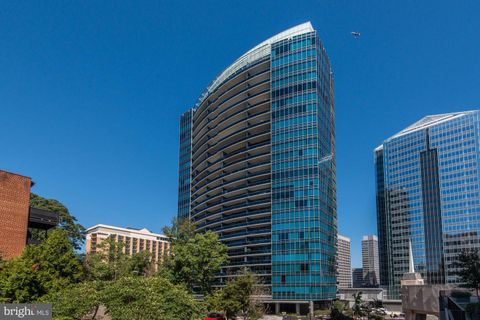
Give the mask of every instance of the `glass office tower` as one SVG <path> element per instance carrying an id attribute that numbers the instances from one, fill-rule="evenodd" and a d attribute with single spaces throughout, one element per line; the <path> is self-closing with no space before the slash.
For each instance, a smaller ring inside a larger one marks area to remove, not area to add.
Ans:
<path id="1" fill-rule="evenodd" d="M 221 73 L 200 97 L 192 117 L 191 145 L 190 158 L 191 162 L 190 217 L 199 231 L 210 230 L 217 232 L 228 247 L 229 263 L 223 267 L 219 280 L 220 286 L 245 267 L 257 273 L 273 301 L 317 301 L 334 299 L 336 291 L 335 262 L 336 240 L 336 205 L 333 77 L 329 60 L 317 33 L 309 23 L 304 23 L 267 39 L 243 55 Z M 183 144 L 180 157 L 189 152 Z M 179 206 L 179 216 L 185 216 L 185 211 Z M 181 128 L 186 127 L 182 117 Z M 180 194 L 183 200 L 187 195 Z"/>
<path id="2" fill-rule="evenodd" d="M 191 157 L 192 129 L 193 109 L 190 109 L 180 116 L 180 134 L 179 141 L 180 139 L 179 158 L 179 173 L 178 196 L 178 219 L 181 220 L 189 218 L 190 212 L 190 198 L 191 176 Z"/>
<path id="3" fill-rule="evenodd" d="M 334 137 L 333 82 L 330 64 L 326 52 L 314 30 L 297 36 L 293 39 L 282 39 L 272 44 L 271 61 L 271 157 L 272 179 L 271 183 L 272 197 L 272 296 L 279 299 L 320 300 L 334 297 L 336 292 L 335 259 L 336 219 Z"/>
<path id="4" fill-rule="evenodd" d="M 408 240 L 412 241 L 415 270 L 421 273 L 428 284 L 450 284 L 459 283 L 451 264 L 462 249 L 480 248 L 480 157 L 480 111 L 469 111 L 456 113 L 428 116 L 385 141 L 375 152 L 377 203 L 381 285 L 387 288 L 391 298 L 398 298 L 401 278 L 408 270 Z"/>

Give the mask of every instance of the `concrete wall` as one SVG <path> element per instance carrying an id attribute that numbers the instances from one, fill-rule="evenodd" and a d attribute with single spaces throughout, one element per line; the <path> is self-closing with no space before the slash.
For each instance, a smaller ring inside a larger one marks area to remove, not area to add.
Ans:
<path id="1" fill-rule="evenodd" d="M 440 316 L 439 296 L 441 290 L 449 290 L 451 287 L 443 285 L 410 285 L 408 286 L 402 286 L 402 307 L 406 320 L 415 319 L 417 314 L 420 315 L 434 315 L 438 317 Z"/>

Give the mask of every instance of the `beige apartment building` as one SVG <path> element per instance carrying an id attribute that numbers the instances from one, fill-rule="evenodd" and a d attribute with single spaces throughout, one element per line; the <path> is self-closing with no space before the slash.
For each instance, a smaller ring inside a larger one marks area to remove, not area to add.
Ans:
<path id="1" fill-rule="evenodd" d="M 131 255 L 139 252 L 146 251 L 151 252 L 154 262 L 157 263 L 163 261 L 165 256 L 170 253 L 170 243 L 166 235 L 154 233 L 145 228 L 141 229 L 125 228 L 101 224 L 99 224 L 86 229 L 86 253 L 88 254 L 95 253 L 99 244 L 106 239 L 110 238 L 124 245 L 123 251 L 127 254 Z"/>

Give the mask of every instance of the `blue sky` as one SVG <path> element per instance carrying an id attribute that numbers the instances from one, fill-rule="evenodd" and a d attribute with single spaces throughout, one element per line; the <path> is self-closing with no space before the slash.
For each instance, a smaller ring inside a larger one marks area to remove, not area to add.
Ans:
<path id="1" fill-rule="evenodd" d="M 101 223 L 148 228 L 158 232 L 176 214 L 178 143 L 178 116 L 193 105 L 200 94 L 219 72 L 243 53 L 266 38 L 297 24 L 310 20 L 319 32 L 332 61 L 335 77 L 338 211 L 340 232 L 352 238 L 353 266 L 361 265 L 360 241 L 363 234 L 376 234 L 373 149 L 385 139 L 426 115 L 480 108 L 480 2 L 476 0 L 448 1 L 379 0 L 357 1 L 338 0 L 318 1 L 256 1 L 2 1 L 0 5 L 0 168 L 32 177 L 36 183 L 33 191 L 44 196 L 62 200 L 85 226 Z M 350 31 L 361 31 L 361 38 L 353 39 Z"/>

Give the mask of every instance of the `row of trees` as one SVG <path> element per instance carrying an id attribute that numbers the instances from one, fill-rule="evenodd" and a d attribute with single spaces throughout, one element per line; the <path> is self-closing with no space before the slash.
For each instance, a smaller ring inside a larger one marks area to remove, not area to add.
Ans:
<path id="1" fill-rule="evenodd" d="M 99 310 L 103 309 L 114 319 L 172 319 L 176 317 L 183 319 L 198 319 L 202 311 L 202 305 L 198 303 L 184 285 L 172 283 L 169 279 L 156 275 L 152 261 L 147 253 L 140 253 L 130 256 L 123 253 L 121 245 L 109 240 L 99 245 L 97 254 L 83 258 L 77 255 L 64 230 L 56 229 L 49 233 L 48 237 L 40 246 L 28 246 L 21 256 L 2 263 L 0 271 L 0 301 L 24 303 L 35 302 L 44 302 L 53 303 L 54 319 L 81 319 L 88 314 L 90 319 L 96 319 Z"/>
<path id="2" fill-rule="evenodd" d="M 60 226 L 48 232 L 48 236 L 39 246 L 27 246 L 21 256 L 8 261 L 0 261 L 0 302 L 49 302 L 53 304 L 54 318 L 59 319 L 80 319 L 88 315 L 90 319 L 97 319 L 98 313 L 107 313 L 114 319 L 180 319 L 184 320 L 201 318 L 207 311 L 225 311 L 229 320 L 240 314 L 245 319 L 257 319 L 262 312 L 262 305 L 255 297 L 263 294 L 256 276 L 244 270 L 223 288 L 213 287 L 216 276 L 227 259 L 227 248 L 219 240 L 218 235 L 212 232 L 195 233 L 193 225 L 187 222 L 164 229 L 164 233 L 170 237 L 172 254 L 160 265 L 154 264 L 149 253 L 143 252 L 132 255 L 125 255 L 122 244 L 109 240 L 100 244 L 96 254 L 84 256 L 77 253 L 84 240 L 84 229 L 60 202 L 32 195 L 31 205 L 60 213 Z M 460 255 L 457 264 L 460 278 L 468 287 L 480 290 L 480 262 L 478 252 L 465 252 Z M 363 303 L 359 294 L 354 307 L 349 311 L 337 304 L 332 305 L 332 318 L 343 319 L 365 315 L 375 315 L 375 306 Z M 199 292 L 204 293 L 204 301 L 195 300 L 194 295 Z M 38 233 L 35 237 L 45 237 L 44 233 Z"/>
<path id="3" fill-rule="evenodd" d="M 201 319 L 207 311 L 225 311 L 230 320 L 240 313 L 247 319 L 256 319 L 261 311 L 261 304 L 253 298 L 252 294 L 257 292 L 258 282 L 254 275 L 245 270 L 223 288 L 214 288 L 215 277 L 228 258 L 226 246 L 219 241 L 218 235 L 212 232 L 195 233 L 193 225 L 188 222 L 174 225 L 163 230 L 172 242 L 171 253 L 162 264 L 156 265 L 147 251 L 131 255 L 125 254 L 121 243 L 117 243 L 112 240 L 106 240 L 99 244 L 95 254 L 86 256 L 78 254 L 84 239 L 84 229 L 59 201 L 45 199 L 33 194 L 31 202 L 34 206 L 59 212 L 61 221 L 59 227 L 49 231 L 46 237 L 43 232 L 33 235 L 43 242 L 39 245 L 28 245 L 21 256 L 7 261 L 0 261 L 0 302 L 13 303 L 47 302 L 53 304 L 54 319 L 97 319 L 106 312 L 113 320 L 148 319 L 177 319 L 188 320 Z M 197 292 L 204 292 L 204 300 L 200 301 L 194 297 Z"/>

